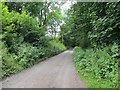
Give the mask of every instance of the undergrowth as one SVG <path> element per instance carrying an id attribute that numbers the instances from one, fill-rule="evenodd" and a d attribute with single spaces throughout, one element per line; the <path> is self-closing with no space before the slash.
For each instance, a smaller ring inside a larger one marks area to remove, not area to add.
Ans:
<path id="1" fill-rule="evenodd" d="M 78 72 L 81 77 L 86 83 L 89 88 L 114 88 L 118 87 L 118 58 L 113 56 L 115 56 L 114 50 L 116 49 L 112 50 L 114 46 L 112 48 L 108 47 L 103 48 L 99 49 L 88 49 L 84 50 L 79 47 L 75 47 L 74 49 L 74 53 L 73 57 L 77 72 Z"/>

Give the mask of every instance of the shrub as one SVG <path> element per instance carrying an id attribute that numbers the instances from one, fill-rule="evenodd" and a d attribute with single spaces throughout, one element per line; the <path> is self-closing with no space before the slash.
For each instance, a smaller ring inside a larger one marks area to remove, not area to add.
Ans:
<path id="1" fill-rule="evenodd" d="M 62 43 L 54 41 L 50 41 L 49 43 L 49 37 L 45 36 L 45 32 L 46 32 L 45 26 L 39 26 L 38 22 L 35 17 L 33 17 L 26 13 L 26 12 L 23 7 L 21 14 L 20 13 L 13 11 L 9 12 L 7 6 L 3 5 L 2 8 L 2 33 L 0 36 L 0 40 L 1 38 L 2 42 L 0 42 L 1 51 L 2 63 L 2 76 L 0 77 L 4 78 L 16 73 L 37 63 L 48 57 L 55 55 L 65 50 L 66 49 L 64 45 Z"/>
<path id="2" fill-rule="evenodd" d="M 41 47 L 35 47 L 31 45 L 28 43 L 23 43 L 17 47 L 17 53 L 9 53 L 8 50 L 3 42 L 1 42 L 2 47 L 1 52 L 2 50 L 2 65 L 3 63 L 2 68 L 2 78 L 4 78 L 16 73 L 26 68 L 30 67 L 35 64 L 46 58 L 57 54 L 65 50 L 66 49 L 61 48 L 61 49 L 57 47 L 49 46 L 50 47 L 45 47 L 39 46 Z M 55 46 L 55 43 L 54 44 Z"/>
<path id="3" fill-rule="evenodd" d="M 57 50 L 55 51 L 59 53 L 60 50 L 60 52 L 66 50 L 66 47 L 63 45 L 65 44 L 63 44 L 59 41 L 58 41 L 52 40 L 54 41 L 49 41 L 49 43 L 50 47 L 51 47 L 55 50 Z"/>
<path id="4" fill-rule="evenodd" d="M 0 46 L 1 50 L 2 54 L 1 52 L 2 66 L 2 77 L 1 75 L 2 78 L 10 76 L 12 74 L 14 74 L 19 71 L 23 69 L 18 63 L 18 59 L 17 55 L 13 54 L 11 54 L 9 53 L 7 48 L 5 44 L 3 43 L 5 42 L 0 42 Z"/>
<path id="5" fill-rule="evenodd" d="M 116 58 L 111 57 L 111 55 L 109 53 L 111 49 L 108 47 L 107 47 L 100 49 L 92 49 L 82 50 L 81 48 L 77 47 L 75 47 L 74 50 L 73 58 L 78 72 L 82 74 L 84 76 L 88 76 L 91 72 L 92 76 L 91 78 L 94 78 L 99 81 L 100 80 L 109 80 L 110 85 L 112 85 L 109 87 L 116 87 L 118 78 L 118 59 Z"/>

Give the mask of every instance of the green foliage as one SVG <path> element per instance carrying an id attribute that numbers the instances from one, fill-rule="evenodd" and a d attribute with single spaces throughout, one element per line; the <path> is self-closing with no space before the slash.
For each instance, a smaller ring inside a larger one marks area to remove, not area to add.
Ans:
<path id="1" fill-rule="evenodd" d="M 50 46 L 55 47 L 53 48 L 57 48 L 61 51 L 66 50 L 66 47 L 59 41 L 54 41 L 56 40 L 52 41 L 49 42 Z"/>
<path id="2" fill-rule="evenodd" d="M 9 53 L 7 48 L 3 42 L 1 42 L 0 46 L 1 44 L 0 48 L 1 46 L 1 50 L 2 54 L 1 52 L 2 60 L 2 77 L 6 77 L 19 71 L 20 70 L 22 70 L 22 66 L 21 68 L 16 62 L 17 62 L 17 56 L 15 54 L 11 54 Z"/>
<path id="3" fill-rule="evenodd" d="M 81 48 L 77 47 L 74 48 L 74 53 L 73 57 L 78 73 L 82 74 L 83 77 L 85 77 L 85 81 L 87 81 L 87 77 L 89 77 L 89 79 L 94 80 L 96 82 L 94 86 L 90 87 L 91 88 L 99 88 L 95 86 L 99 86 L 98 85 L 102 88 L 109 87 L 117 87 L 118 79 L 118 59 L 116 58 L 111 57 L 111 55 L 109 53 L 111 52 L 111 48 L 110 47 L 106 47 L 102 49 L 94 49 L 96 50 L 92 49 L 82 50 Z M 107 84 L 102 87 L 101 85 L 104 85 L 98 82 L 101 81 L 107 81 L 109 83 L 104 82 L 104 84 Z M 90 82 L 88 82 L 88 87 L 90 84 Z M 90 77 L 89 76 L 90 74 Z"/>
<path id="4" fill-rule="evenodd" d="M 60 53 L 65 50 L 66 50 L 65 46 L 60 42 L 54 41 L 50 41 L 51 36 L 46 36 L 47 29 L 46 31 L 47 26 L 43 25 L 44 26 L 40 26 L 39 23 L 34 16 L 33 14 L 33 16 L 29 14 L 28 13 L 28 12 L 32 11 L 31 13 L 35 13 L 30 9 L 30 11 L 26 8 L 38 3 L 31 4 L 27 3 L 28 6 L 24 7 L 21 6 L 22 5 L 26 3 L 7 3 L 9 7 L 8 7 L 4 5 L 2 7 L 2 32 L 0 36 L 0 38 L 2 41 L 0 43 L 2 62 L 2 73 L 1 77 L 4 78 L 8 77 L 29 67 L 47 58 Z M 22 8 L 21 12 L 17 9 L 20 8 Z M 53 17 L 57 19 L 57 16 Z M 15 5 L 15 7 L 13 7 L 14 5 Z M 42 23 L 44 22 L 42 21 L 41 21 Z M 12 5 L 13 5 L 13 6 L 9 6 Z M 36 17 L 36 12 L 35 15 Z M 48 17 L 47 19 L 49 20 Z M 17 7 L 16 5 L 18 5 Z M 39 2 L 38 4 L 39 5 Z"/>
<path id="5" fill-rule="evenodd" d="M 21 13 L 22 13 L 23 7 L 22 9 L 23 5 L 27 10 L 27 14 L 28 13 L 31 15 L 37 16 L 39 13 L 40 7 L 41 9 L 44 3 L 42 2 L 31 2 L 33 3 L 29 2 L 6 2 L 4 3 L 7 7 L 8 5 L 8 9 L 10 12 L 14 10 L 15 11 Z M 34 10 L 34 8 L 35 8 L 35 9 Z"/>
<path id="6" fill-rule="evenodd" d="M 60 53 L 65 50 L 65 46 L 64 45 L 60 43 L 54 42 L 54 46 L 53 43 L 51 46 L 44 48 L 46 47 L 34 47 L 27 43 L 24 43 L 22 44 L 17 48 L 18 50 L 16 54 L 16 56 L 13 52 L 11 55 L 8 51 L 8 50 L 2 42 L 3 45 L 1 51 L 2 49 L 2 61 L 3 59 L 2 64 L 3 62 L 2 69 L 2 77 L 4 78 L 16 73 L 26 68 L 30 67 L 35 64 L 41 61 L 46 58 Z M 62 46 L 60 48 L 56 46 L 58 45 Z"/>
<path id="7" fill-rule="evenodd" d="M 84 75 L 82 76 L 89 79 L 87 80 L 93 80 L 93 85 L 89 82 L 90 87 L 117 87 L 118 71 L 117 72 L 118 66 L 118 60 L 120 57 L 120 30 L 119 32 L 120 26 L 120 5 L 118 2 L 114 3 L 102 2 L 104 3 L 94 2 L 89 3 L 81 2 L 77 2 L 68 10 L 67 15 L 64 19 L 65 23 L 61 26 L 61 30 L 57 38 L 58 31 L 56 29 L 57 25 L 58 27 L 62 21 L 63 17 L 61 15 L 59 4 L 55 2 L 42 2 L 36 3 L 38 2 L 31 3 L 27 2 L 13 3 L 6 2 L 2 4 L 2 32 L 0 36 L 1 42 L 0 42 L 2 62 L 2 77 L 4 78 L 16 73 L 33 65 L 45 59 L 54 55 L 58 54 L 67 48 L 62 44 L 64 44 L 69 48 L 77 46 L 74 50 L 74 60 L 78 73 Z M 85 49 L 89 47 L 91 46 L 94 48 Z M 115 44 L 112 47 L 111 44 Z"/>
<path id="8" fill-rule="evenodd" d="M 85 2 L 76 2 L 76 3 L 72 5 L 72 7 L 68 10 L 66 19 L 65 20 L 65 24 L 61 26 L 61 34 L 60 32 L 61 37 L 61 41 L 63 41 L 63 43 L 69 47 L 73 46 L 71 47 L 79 46 L 74 49 L 74 61 L 76 65 L 77 71 L 78 69 L 79 74 L 83 74 L 84 77 L 89 80 L 93 80 L 94 83 L 90 85 L 90 81 L 88 81 L 90 87 L 117 87 L 118 73 L 117 68 L 118 70 L 118 61 L 120 57 L 120 30 L 119 24 L 120 20 L 120 6 L 119 2 L 93 2 L 89 3 Z M 110 83 L 105 83 L 108 82 Z"/>
<path id="9" fill-rule="evenodd" d="M 90 8 L 92 5 L 92 3 L 86 3 L 78 2 L 74 4 L 68 12 L 67 14 L 67 18 L 64 25 L 62 26 L 61 27 L 62 30 L 61 30 L 63 37 L 63 38 L 65 45 L 67 41 L 68 43 L 67 47 L 68 46 L 73 47 L 77 46 L 81 46 L 82 48 L 86 48 L 90 46 L 90 43 L 88 37 L 88 31 L 92 30 L 91 29 L 91 22 L 90 24 L 91 17 Z M 69 27 L 70 28 L 65 28 L 65 27 Z"/>
<path id="10" fill-rule="evenodd" d="M 111 2 L 113 3 L 107 2 L 89 2 L 91 3 L 83 2 L 77 2 L 71 7 L 72 8 L 68 10 L 67 15 L 65 22 L 65 23 L 62 27 L 61 25 L 62 32 L 61 30 L 61 35 L 63 35 L 63 40 L 61 39 L 63 42 L 64 40 L 65 45 L 74 47 L 75 46 L 81 46 L 82 48 L 86 48 L 91 46 L 95 47 L 94 46 L 100 47 L 101 46 L 105 46 L 115 42 L 115 43 L 120 44 L 120 30 L 119 32 L 120 26 L 119 28 L 120 24 L 120 6 L 119 2 Z M 67 44 L 65 43 L 68 42 Z"/>
<path id="11" fill-rule="evenodd" d="M 65 51 L 66 49 L 66 48 L 61 42 L 53 40 L 54 41 L 49 41 L 48 44 L 49 47 L 46 47 L 44 50 L 46 54 L 45 55 L 49 57 L 52 56 L 53 56 L 60 53 L 61 52 Z"/>
<path id="12" fill-rule="evenodd" d="M 100 8 L 104 8 L 104 12 L 102 16 L 102 17 L 97 18 L 99 15 L 97 17 L 98 12 L 96 11 L 95 10 L 96 15 L 95 16 L 97 19 L 93 19 L 91 20 L 92 26 L 93 26 L 92 31 L 89 32 L 89 36 L 91 40 L 91 42 L 96 44 L 99 45 L 104 45 L 108 44 L 107 45 L 115 42 L 118 43 L 120 42 L 119 39 L 120 38 L 119 35 L 120 34 L 119 30 L 120 18 L 119 20 L 120 16 L 119 18 L 120 13 L 119 12 L 120 4 L 116 2 L 117 3 L 104 3 L 103 2 L 104 6 Z M 98 3 L 94 4 L 93 9 L 94 7 L 96 8 Z M 99 8 L 98 10 L 100 10 Z"/>
<path id="13" fill-rule="evenodd" d="M 41 33 L 45 30 L 43 29 L 40 33 L 40 28 L 37 26 L 39 26 L 36 20 L 37 19 L 35 19 L 32 17 L 28 15 L 27 15 L 25 11 L 22 12 L 22 14 L 20 14 L 14 11 L 10 12 L 8 12 L 8 10 L 6 6 L 3 6 L 2 15 L 2 24 L 3 36 L 3 40 L 5 40 L 7 45 L 9 46 L 7 47 L 11 47 L 12 44 L 18 44 L 18 42 L 21 43 L 19 42 L 23 42 L 24 39 L 26 42 L 33 43 L 37 41 L 39 41 L 37 40 L 41 37 L 39 36 L 43 34 Z M 17 38 L 18 38 L 20 39 L 16 39 Z M 32 33 L 32 37 L 31 35 Z M 17 40 L 21 40 L 19 41 Z"/>

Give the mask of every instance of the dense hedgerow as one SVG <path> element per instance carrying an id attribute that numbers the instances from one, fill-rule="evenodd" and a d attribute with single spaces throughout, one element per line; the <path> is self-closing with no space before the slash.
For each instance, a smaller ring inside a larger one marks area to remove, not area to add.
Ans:
<path id="1" fill-rule="evenodd" d="M 52 47 L 53 46 L 48 47 L 44 48 L 46 47 L 34 47 L 27 43 L 24 43 L 18 47 L 18 49 L 17 53 L 9 53 L 7 48 L 5 47 L 4 43 L 0 43 L 2 44 L 2 50 L 1 48 L 2 56 L 2 78 L 7 77 L 20 71 L 26 68 L 30 67 L 35 64 L 51 56 L 58 54 L 63 51 L 66 49 L 64 49 L 60 50 L 60 49 Z"/>
<path id="2" fill-rule="evenodd" d="M 53 56 L 62 52 L 66 49 L 64 45 L 60 42 L 56 42 L 55 40 L 51 40 L 50 37 L 46 36 L 45 34 L 46 30 L 44 27 L 44 26 L 39 27 L 39 25 L 36 19 L 36 18 L 33 17 L 26 13 L 27 12 L 23 9 L 21 13 L 20 13 L 13 11 L 9 12 L 7 6 L 3 5 L 2 8 L 2 35 L 1 33 L 0 38 L 2 40 L 0 43 L 1 53 L 0 53 L 2 60 L 2 73 L 1 77 L 4 78 L 14 74 L 23 70 L 49 57 Z"/>
<path id="3" fill-rule="evenodd" d="M 120 3 L 118 2 L 89 2 L 91 3 L 83 2 L 77 2 L 72 5 L 72 7 L 68 10 L 67 15 L 67 16 L 65 19 L 65 25 L 64 23 L 61 27 L 61 32 L 60 34 L 62 35 L 61 40 L 67 47 L 73 47 L 78 46 L 82 48 L 83 49 L 75 48 L 74 55 L 74 60 L 78 71 L 82 72 L 78 74 L 83 74 L 84 76 L 88 75 L 90 73 L 92 73 L 92 75 L 89 75 L 89 79 L 87 78 L 86 78 L 90 85 L 93 85 L 88 87 L 91 87 L 89 88 L 98 87 L 115 87 L 116 84 L 118 79 L 117 78 L 118 72 L 117 70 L 118 62 L 120 59 L 120 8 Z M 105 80 L 109 80 L 105 82 L 99 82 Z M 114 44 L 112 47 L 109 45 Z M 96 83 L 93 82 L 96 81 Z M 97 82 L 97 86 L 96 84 Z"/>
<path id="4" fill-rule="evenodd" d="M 103 88 L 110 87 L 117 87 L 118 81 L 118 59 L 114 57 L 114 52 L 112 52 L 116 49 L 112 50 L 110 47 L 106 47 L 102 49 L 90 49 L 84 50 L 79 47 L 75 47 L 74 49 L 74 53 L 73 57 L 78 73 L 85 77 L 85 80 L 87 79 L 86 77 L 93 78 L 91 79 L 96 81 L 96 83 L 92 82 L 95 84 L 91 87 L 90 84 L 91 84 L 89 81 L 88 85 L 89 87 L 93 88 L 97 88 L 99 87 Z M 102 83 L 101 85 L 100 81 L 105 81 L 108 83 Z M 113 48 L 115 47 L 114 45 Z M 112 56 L 113 54 L 113 58 Z"/>

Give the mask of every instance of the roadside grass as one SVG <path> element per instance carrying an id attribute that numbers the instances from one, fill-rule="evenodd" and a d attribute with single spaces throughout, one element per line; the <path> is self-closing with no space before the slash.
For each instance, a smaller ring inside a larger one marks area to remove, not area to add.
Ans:
<path id="1" fill-rule="evenodd" d="M 78 74 L 81 80 L 86 84 L 87 88 L 114 88 L 111 86 L 112 82 L 108 80 L 98 80 L 93 77 L 94 75 L 90 73 L 85 74 L 87 75 L 80 74 L 83 72 L 78 72 Z"/>

